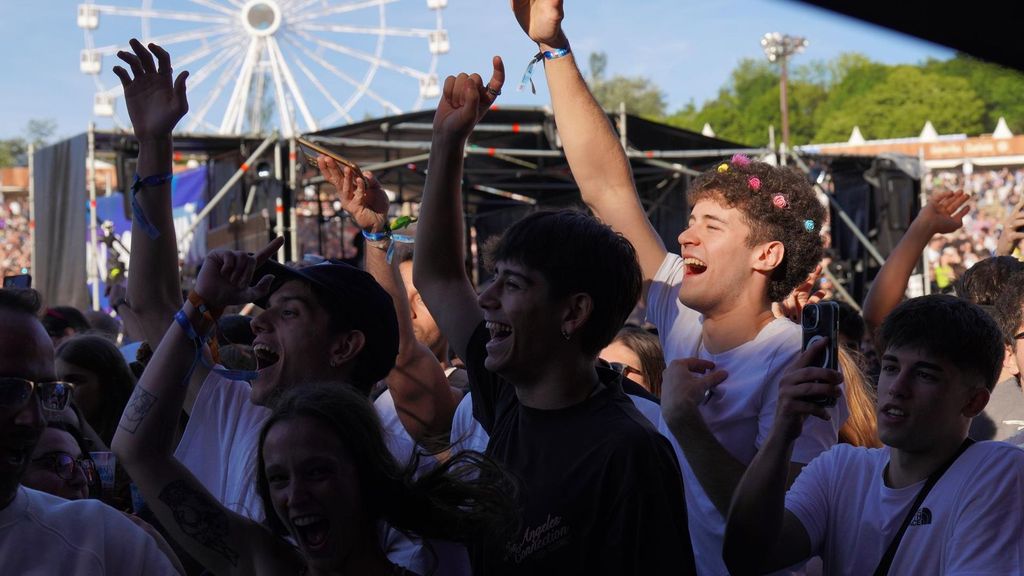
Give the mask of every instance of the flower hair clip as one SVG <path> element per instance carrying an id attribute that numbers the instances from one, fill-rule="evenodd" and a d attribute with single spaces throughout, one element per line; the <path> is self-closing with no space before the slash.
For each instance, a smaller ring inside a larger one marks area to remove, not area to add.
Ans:
<path id="1" fill-rule="evenodd" d="M 761 182 L 759 178 L 755 176 L 751 176 L 747 181 L 749 188 L 753 191 L 759 191 L 761 187 Z"/>
<path id="2" fill-rule="evenodd" d="M 732 164 L 737 166 L 744 167 L 749 165 L 751 161 L 749 157 L 743 154 L 736 154 L 732 156 L 731 161 Z"/>
<path id="3" fill-rule="evenodd" d="M 815 223 L 812 219 L 808 219 L 804 221 L 804 227 L 807 232 L 813 232 L 815 229 Z"/>
<path id="4" fill-rule="evenodd" d="M 729 170 L 729 166 L 728 164 L 724 162 L 717 166 L 717 172 L 722 173 L 728 172 Z"/>

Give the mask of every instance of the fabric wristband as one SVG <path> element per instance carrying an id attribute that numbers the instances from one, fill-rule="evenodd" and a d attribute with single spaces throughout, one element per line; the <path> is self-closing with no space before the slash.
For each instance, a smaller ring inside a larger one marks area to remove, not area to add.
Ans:
<path id="1" fill-rule="evenodd" d="M 151 239 L 155 239 L 159 237 L 160 233 L 153 224 L 149 221 L 144 212 L 136 197 L 141 188 L 158 186 L 171 181 L 173 177 L 172 173 L 163 174 L 153 175 L 141 179 L 136 173 L 130 189 L 131 203 L 134 218 Z"/>
<path id="2" fill-rule="evenodd" d="M 176 322 L 185 332 L 196 348 L 195 356 L 184 380 L 187 384 L 190 379 L 197 363 L 201 363 L 208 369 L 228 379 L 251 382 L 258 376 L 258 371 L 237 370 L 218 368 L 206 360 L 202 354 L 202 346 L 207 343 L 198 335 L 183 309 L 179 309 L 174 316 Z M 216 339 L 212 338 L 208 341 L 211 346 L 211 355 L 216 354 Z"/>
<path id="3" fill-rule="evenodd" d="M 529 63 L 518 87 L 516 91 L 523 91 L 528 81 L 532 92 L 536 94 L 535 86 L 532 79 L 534 65 L 542 60 L 553 60 L 564 57 L 571 54 L 571 48 L 568 46 L 552 50 L 540 51 L 533 57 Z"/>

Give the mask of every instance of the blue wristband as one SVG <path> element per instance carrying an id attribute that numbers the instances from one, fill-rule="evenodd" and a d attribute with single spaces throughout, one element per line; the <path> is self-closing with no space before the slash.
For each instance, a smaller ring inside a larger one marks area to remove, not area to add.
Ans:
<path id="1" fill-rule="evenodd" d="M 223 368 L 218 368 L 209 363 L 203 356 L 202 349 L 205 343 L 203 339 L 199 336 L 183 310 L 179 309 L 174 316 L 176 323 L 184 330 L 186 334 L 196 347 L 196 353 L 188 372 L 184 380 L 187 383 L 190 379 L 195 367 L 198 363 L 202 363 L 206 368 L 228 379 L 241 381 L 252 382 L 258 376 L 258 372 L 245 370 L 235 370 Z"/>
<path id="2" fill-rule="evenodd" d="M 160 236 L 160 232 L 156 228 L 147 218 L 141 206 L 138 202 L 136 196 L 141 189 L 145 187 L 151 187 L 161 185 L 172 180 L 173 174 L 169 173 L 149 176 L 143 179 L 136 173 L 130 189 L 131 204 L 134 218 L 140 226 L 151 239 L 155 239 Z"/>
<path id="3" fill-rule="evenodd" d="M 534 65 L 542 60 L 552 60 L 564 57 L 571 54 L 571 48 L 567 46 L 566 47 L 553 50 L 543 51 L 538 52 L 531 60 L 528 65 L 519 85 L 516 91 L 523 91 L 528 81 L 532 92 L 536 94 L 535 86 L 532 79 Z"/>

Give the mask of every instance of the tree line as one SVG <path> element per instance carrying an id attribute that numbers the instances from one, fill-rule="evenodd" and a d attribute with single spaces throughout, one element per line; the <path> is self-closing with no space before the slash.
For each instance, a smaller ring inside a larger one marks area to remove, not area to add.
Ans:
<path id="1" fill-rule="evenodd" d="M 948 60 L 930 59 L 922 63 L 889 65 L 870 60 L 862 54 L 847 53 L 827 61 L 818 60 L 789 68 L 788 91 L 791 145 L 847 141 L 854 126 L 858 126 L 866 139 L 909 137 L 919 134 L 926 121 L 931 121 L 939 133 L 963 133 L 974 135 L 991 132 L 1002 116 L 1015 134 L 1024 132 L 1024 74 L 960 54 Z M 630 113 L 698 132 L 707 122 L 719 138 L 754 146 L 767 145 L 770 124 L 780 131 L 779 67 L 764 60 L 742 59 L 715 97 L 699 106 L 692 101 L 673 113 L 668 113 L 664 91 L 644 77 L 606 76 L 607 57 L 602 53 L 591 54 L 587 79 L 598 99 L 606 109 L 617 110 L 621 101 Z"/>

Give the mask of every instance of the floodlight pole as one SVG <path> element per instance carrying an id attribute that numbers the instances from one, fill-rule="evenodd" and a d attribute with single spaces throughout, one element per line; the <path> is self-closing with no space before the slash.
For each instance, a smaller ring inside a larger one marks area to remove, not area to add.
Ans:
<path id="1" fill-rule="evenodd" d="M 780 163 L 785 166 L 790 142 L 787 88 L 788 82 L 788 58 L 803 51 L 808 44 L 805 38 L 786 35 L 776 32 L 764 34 L 761 40 L 761 45 L 769 61 L 774 62 L 778 61 L 780 65 L 780 103 L 782 127 L 782 142 L 780 152 Z"/>

